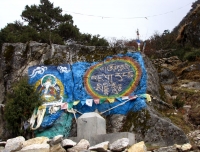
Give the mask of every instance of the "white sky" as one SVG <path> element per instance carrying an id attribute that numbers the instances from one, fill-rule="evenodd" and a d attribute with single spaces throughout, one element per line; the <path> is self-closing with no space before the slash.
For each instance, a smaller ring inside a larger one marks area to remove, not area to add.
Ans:
<path id="1" fill-rule="evenodd" d="M 136 30 L 139 29 L 140 35 L 140 39 L 144 40 L 149 38 L 151 36 L 156 32 L 163 33 L 164 30 L 173 30 L 174 27 L 177 26 L 184 16 L 188 13 L 191 8 L 192 3 L 197 0 L 49 0 L 54 3 L 54 6 L 58 6 L 63 9 L 63 13 L 73 15 L 74 24 L 79 28 L 81 33 L 88 33 L 94 35 L 98 34 L 102 37 L 109 39 L 114 37 L 118 39 L 136 39 Z M 16 20 L 22 21 L 20 16 L 26 5 L 31 5 L 36 4 L 37 6 L 40 2 L 40 0 L 0 0 L 0 29 L 5 27 L 8 23 L 12 23 Z M 86 14 L 84 15 L 74 14 L 76 13 Z M 86 15 L 94 15 L 92 17 Z M 133 18 L 131 19 L 124 19 L 126 18 Z M 98 17 L 96 16 L 104 16 L 102 17 Z M 112 18 L 105 18 L 110 17 Z M 141 17 L 143 18 L 136 18 Z"/>

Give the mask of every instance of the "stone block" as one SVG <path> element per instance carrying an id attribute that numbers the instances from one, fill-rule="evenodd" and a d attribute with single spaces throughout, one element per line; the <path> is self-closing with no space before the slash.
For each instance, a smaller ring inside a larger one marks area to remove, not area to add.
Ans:
<path id="1" fill-rule="evenodd" d="M 106 122 L 104 118 L 97 113 L 95 112 L 91 112 L 89 113 L 85 113 L 80 117 L 78 118 L 77 127 L 77 137 L 72 137 L 68 138 L 74 141 L 78 143 L 81 139 L 85 139 L 89 141 L 91 147 L 95 145 L 103 142 L 108 141 L 111 143 L 112 143 L 119 139 L 124 138 L 128 138 L 129 140 L 129 145 L 135 144 L 135 134 L 127 132 L 120 132 L 116 133 L 106 134 Z"/>
<path id="2" fill-rule="evenodd" d="M 99 115 L 100 114 L 93 112 L 89 112 L 91 113 L 85 113 L 80 117 L 78 118 L 77 127 L 78 127 L 77 130 L 77 134 L 78 138 L 90 140 L 90 137 L 97 135 L 104 134 L 106 134 L 106 122 L 104 118 Z"/>
<path id="3" fill-rule="evenodd" d="M 129 145 L 131 145 L 135 144 L 135 134 L 127 132 L 120 132 L 116 133 L 104 134 L 94 136 L 90 136 L 90 138 L 89 139 L 85 139 L 89 141 L 90 145 L 90 146 L 94 146 L 95 145 L 103 142 L 108 141 L 111 143 L 112 143 L 119 139 L 124 138 L 128 138 L 129 140 Z M 68 138 L 76 142 L 78 142 L 83 138 L 77 137 L 72 137 Z"/>

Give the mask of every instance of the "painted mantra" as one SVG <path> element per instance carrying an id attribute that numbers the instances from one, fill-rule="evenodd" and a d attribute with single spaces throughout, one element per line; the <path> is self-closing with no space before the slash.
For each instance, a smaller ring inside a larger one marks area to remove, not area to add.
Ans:
<path id="1" fill-rule="evenodd" d="M 131 58 L 127 57 L 122 57 L 120 58 L 116 58 L 102 62 L 99 63 L 89 68 L 86 72 L 84 78 L 85 87 L 88 93 L 94 98 L 115 98 L 117 97 L 129 95 L 130 93 L 134 91 L 137 86 L 141 76 L 141 69 L 138 63 Z"/>

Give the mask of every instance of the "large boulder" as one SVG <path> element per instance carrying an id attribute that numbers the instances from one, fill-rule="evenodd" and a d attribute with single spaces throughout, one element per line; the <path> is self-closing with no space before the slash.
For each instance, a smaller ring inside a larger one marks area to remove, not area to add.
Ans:
<path id="1" fill-rule="evenodd" d="M 166 68 L 162 68 L 160 74 L 159 72 L 160 82 L 165 85 L 169 84 L 173 84 L 173 83 L 177 82 L 177 77 L 176 76 L 170 69 Z"/>
<path id="2" fill-rule="evenodd" d="M 65 63 L 69 63 L 71 64 L 78 61 L 85 61 L 89 62 L 100 61 L 104 60 L 108 56 L 119 54 L 124 54 L 130 51 L 135 51 L 128 48 L 118 48 L 96 47 L 91 47 L 79 45 L 58 45 L 54 44 L 50 45 L 41 43 L 34 42 L 30 42 L 25 44 L 21 43 L 13 43 L 15 44 L 6 43 L 3 45 L 1 54 L 0 55 L 1 61 L 0 65 L 2 72 L 0 76 L 3 80 L 0 81 L 0 87 L 3 92 L 0 97 L 0 103 L 5 101 L 5 92 L 9 91 L 13 83 L 23 76 L 27 76 L 27 71 L 28 67 L 36 65 L 56 65 Z M 164 119 L 159 113 L 154 110 L 154 107 L 160 108 L 161 107 L 169 107 L 164 101 L 160 100 L 160 84 L 158 74 L 156 69 L 153 65 L 148 57 L 142 54 L 146 69 L 147 75 L 147 93 L 153 97 L 151 105 L 144 110 L 136 113 L 131 113 L 127 116 L 121 115 L 112 115 L 107 117 L 106 119 L 111 120 L 107 127 L 108 132 L 118 132 L 122 130 L 133 132 L 136 134 L 136 140 L 140 141 L 144 139 L 144 141 L 153 144 L 153 143 L 157 144 L 166 145 L 174 144 L 176 142 L 181 144 L 187 142 L 187 139 L 182 131 L 168 120 Z M 4 123 L 0 123 L 0 127 L 1 129 Z M 0 136 L 6 138 L 5 134 Z M 76 135 L 75 131 L 72 132 Z M 55 137 L 55 134 L 51 135 Z M 133 118 L 130 117 L 132 114 Z"/>
<path id="3" fill-rule="evenodd" d="M 135 144 L 131 146 L 128 150 L 128 152 L 147 152 L 147 149 L 145 143 L 144 145 L 144 141 L 142 141 L 140 142 Z"/>
<path id="4" fill-rule="evenodd" d="M 10 139 L 8 139 L 6 144 L 5 147 L 5 148 L 2 152 L 12 151 L 16 151 L 21 149 L 22 148 L 22 144 L 25 140 L 25 138 L 21 136 L 18 137 Z"/>
<path id="5" fill-rule="evenodd" d="M 181 129 L 176 126 L 168 119 L 161 117 L 152 107 L 148 106 L 147 108 L 136 113 L 132 112 L 128 114 L 126 122 L 125 122 L 123 131 L 125 131 L 134 132 L 136 136 L 136 141 L 143 141 L 148 144 L 150 145 L 157 146 L 167 146 L 172 145 L 176 143 L 179 144 L 183 144 L 188 142 L 188 138 L 187 137 Z"/>

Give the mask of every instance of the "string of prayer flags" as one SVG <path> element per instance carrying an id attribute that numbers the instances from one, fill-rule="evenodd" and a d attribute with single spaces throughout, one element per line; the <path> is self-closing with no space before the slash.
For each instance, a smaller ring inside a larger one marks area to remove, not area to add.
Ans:
<path id="1" fill-rule="evenodd" d="M 92 107 L 93 101 L 93 99 L 86 99 L 86 105 L 87 105 L 91 107 Z"/>
<path id="2" fill-rule="evenodd" d="M 116 100 L 113 98 L 108 98 L 108 100 L 107 98 L 108 102 L 112 103 Z"/>
<path id="3" fill-rule="evenodd" d="M 76 101 L 75 102 L 74 100 L 73 105 L 76 105 L 81 101 L 79 100 Z"/>
<path id="4" fill-rule="evenodd" d="M 94 99 L 95 104 L 99 104 L 100 103 L 100 99 Z"/>

